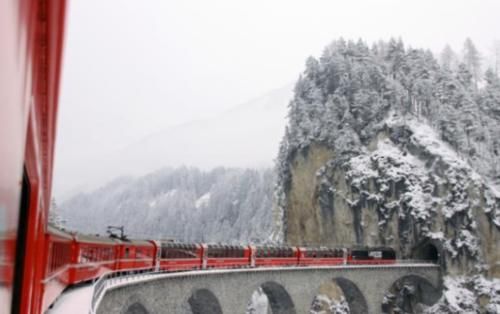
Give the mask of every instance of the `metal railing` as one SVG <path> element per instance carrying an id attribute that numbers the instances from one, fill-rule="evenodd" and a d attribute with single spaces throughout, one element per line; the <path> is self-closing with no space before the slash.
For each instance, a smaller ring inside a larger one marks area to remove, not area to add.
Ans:
<path id="1" fill-rule="evenodd" d="M 137 271 L 127 271 L 123 270 L 119 271 L 111 271 L 103 275 L 94 282 L 93 287 L 93 291 L 91 301 L 91 306 L 89 314 L 95 314 L 100 301 L 102 298 L 108 286 L 111 286 L 117 283 L 124 282 L 124 283 L 128 281 L 132 278 L 136 279 L 141 278 L 145 278 L 153 274 L 157 274 L 162 272 L 157 272 L 153 269 L 143 269 L 138 272 Z"/>

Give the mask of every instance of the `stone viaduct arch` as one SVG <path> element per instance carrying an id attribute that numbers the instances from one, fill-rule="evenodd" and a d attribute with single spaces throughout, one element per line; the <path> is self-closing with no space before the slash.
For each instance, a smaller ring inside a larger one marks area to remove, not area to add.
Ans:
<path id="1" fill-rule="evenodd" d="M 261 285 L 262 290 L 266 295 L 268 299 L 270 308 L 271 308 L 273 314 L 295 314 L 296 312 L 295 307 L 291 298 L 289 294 L 283 286 L 277 283 L 272 281 L 268 281 Z"/>
<path id="2" fill-rule="evenodd" d="M 342 290 L 351 308 L 351 313 L 380 313 L 382 300 L 387 293 L 393 286 L 397 286 L 409 278 L 422 285 L 428 284 L 433 287 L 440 287 L 441 280 L 440 267 L 433 265 L 393 265 L 391 266 L 358 266 L 281 268 L 204 271 L 196 272 L 164 274 L 133 281 L 129 284 L 118 282 L 114 285 L 110 283 L 97 309 L 97 313 L 123 314 L 132 304 L 127 302 L 134 295 L 141 295 L 140 304 L 150 313 L 173 313 L 184 314 L 213 313 L 222 314 L 245 313 L 253 292 L 261 287 L 263 292 L 267 295 L 273 314 L 292 313 L 308 313 L 320 286 L 325 280 L 336 283 Z M 195 312 L 197 308 L 202 308 L 203 303 L 204 312 Z M 206 312 L 206 304 L 210 307 L 212 312 Z"/>
<path id="3" fill-rule="evenodd" d="M 442 294 L 441 290 L 439 286 L 435 286 L 425 278 L 417 275 L 410 274 L 397 279 L 390 287 L 381 303 L 381 309 L 383 313 L 400 313 L 401 311 L 405 313 L 417 313 L 422 311 L 418 308 L 419 304 L 431 305 L 438 301 Z"/>
<path id="4" fill-rule="evenodd" d="M 148 314 L 148 312 L 144 306 L 140 303 L 136 302 L 128 307 L 125 312 L 124 314 Z"/>
<path id="5" fill-rule="evenodd" d="M 191 310 L 193 314 L 222 314 L 222 310 L 219 302 L 217 298 L 210 290 L 206 289 L 199 289 L 194 291 L 190 298 L 188 300 Z"/>
<path id="6" fill-rule="evenodd" d="M 119 314 L 149 314 L 149 312 L 144 304 L 144 298 L 138 294 L 133 294 L 124 302 L 122 306 L 122 310 Z"/>
<path id="7" fill-rule="evenodd" d="M 350 314 L 359 314 L 368 313 L 368 307 L 365 296 L 363 294 L 359 289 L 356 284 L 348 279 L 342 277 L 334 278 L 334 282 L 340 287 L 343 292 L 350 309 Z"/>

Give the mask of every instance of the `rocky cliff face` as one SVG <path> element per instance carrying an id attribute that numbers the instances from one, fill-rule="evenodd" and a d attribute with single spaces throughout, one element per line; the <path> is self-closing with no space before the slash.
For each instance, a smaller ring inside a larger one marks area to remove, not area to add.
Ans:
<path id="1" fill-rule="evenodd" d="M 498 197 L 474 170 L 444 143 L 438 140 L 434 131 L 423 122 L 413 118 L 402 119 L 393 113 L 392 119 L 385 121 L 380 130 L 359 155 L 348 158 L 335 158 L 335 151 L 323 146 L 314 144 L 292 158 L 291 183 L 287 195 L 287 210 L 286 241 L 295 244 L 311 244 L 389 246 L 397 248 L 401 258 L 430 258 L 429 253 L 419 249 L 428 242 L 437 249 L 449 273 L 464 273 L 474 270 L 484 270 L 496 276 L 500 276 L 500 239 L 498 210 L 500 203 Z"/>
<path id="2" fill-rule="evenodd" d="M 481 274 L 500 278 L 500 211 L 498 138 L 500 122 L 500 85 L 498 77 L 490 78 L 482 89 L 474 86 L 465 64 L 453 69 L 439 66 L 429 51 L 404 48 L 403 44 L 394 40 L 368 48 L 363 42 L 346 42 L 339 40 L 328 46 L 320 60 L 310 58 L 296 86 L 294 99 L 290 103 L 289 124 L 281 146 L 277 167 L 278 173 L 276 216 L 280 219 L 274 237 L 291 244 L 305 244 L 390 246 L 396 248 L 400 258 L 433 259 L 439 261 L 448 276 Z"/>

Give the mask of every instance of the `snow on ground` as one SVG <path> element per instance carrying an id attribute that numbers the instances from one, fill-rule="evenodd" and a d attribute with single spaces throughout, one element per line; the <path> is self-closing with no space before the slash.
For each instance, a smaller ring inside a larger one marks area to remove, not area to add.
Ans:
<path id="1" fill-rule="evenodd" d="M 87 285 L 71 289 L 62 294 L 56 302 L 54 303 L 53 308 L 48 310 L 45 314 L 88 314 L 90 309 L 93 292 L 93 287 L 92 283 Z"/>

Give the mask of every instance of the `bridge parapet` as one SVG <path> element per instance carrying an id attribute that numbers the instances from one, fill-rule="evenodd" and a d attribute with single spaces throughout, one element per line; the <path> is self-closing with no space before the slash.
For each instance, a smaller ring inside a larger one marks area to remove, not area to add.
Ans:
<path id="1" fill-rule="evenodd" d="M 282 287 L 283 291 L 271 296 L 266 292 L 271 303 L 276 302 L 272 313 L 308 313 L 312 302 L 321 284 L 341 278 L 342 282 L 348 282 L 358 289 L 367 304 L 364 313 L 380 313 L 381 305 L 385 295 L 398 280 L 406 276 L 415 276 L 427 282 L 435 288 L 441 290 L 441 273 L 438 265 L 413 261 L 391 265 L 353 265 L 306 267 L 268 268 L 260 268 L 213 270 L 172 273 L 141 274 L 133 276 L 119 277 L 111 275 L 97 287 L 93 309 L 97 306 L 97 313 L 127 313 L 128 307 L 141 305 L 146 313 L 181 313 L 197 314 L 196 309 L 193 310 L 193 302 L 205 302 L 193 296 L 201 295 L 199 291 L 209 292 L 216 299 L 219 309 L 213 309 L 212 313 L 244 313 L 253 292 L 261 287 Z M 289 296 L 293 309 L 284 301 Z"/>

